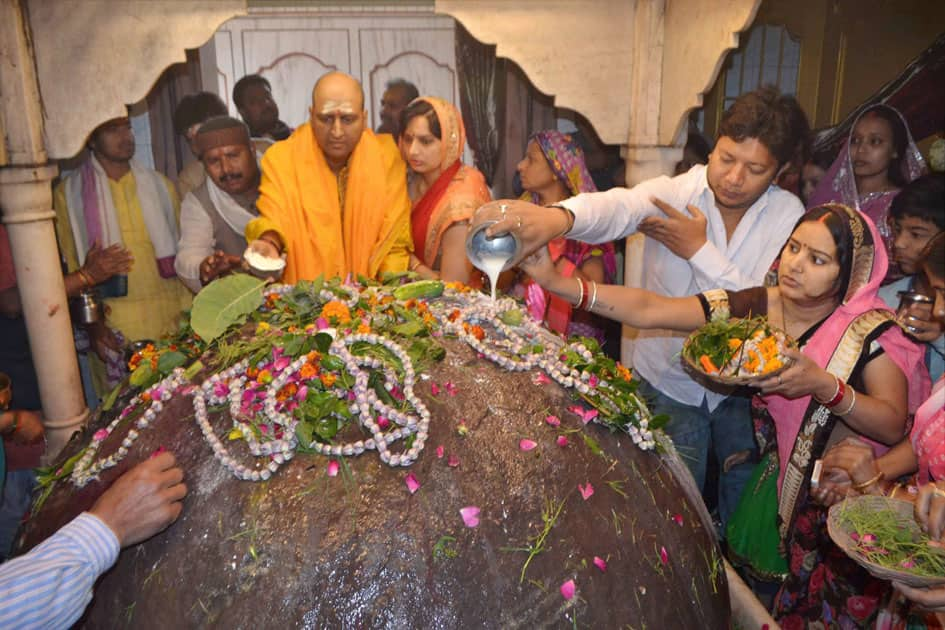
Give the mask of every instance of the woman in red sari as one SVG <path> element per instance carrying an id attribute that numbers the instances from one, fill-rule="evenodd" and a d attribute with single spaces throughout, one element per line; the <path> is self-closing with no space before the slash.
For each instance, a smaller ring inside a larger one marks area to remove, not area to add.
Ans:
<path id="1" fill-rule="evenodd" d="M 421 97 L 411 102 L 403 112 L 400 147 L 410 170 L 408 190 L 413 206 L 411 218 L 414 247 L 409 268 L 424 277 L 469 283 L 473 272 L 465 253 L 465 238 L 469 219 L 476 210 L 491 199 L 484 177 L 476 168 L 462 164 L 461 157 L 465 141 L 465 133 L 460 114 L 452 104 L 436 97 Z"/>

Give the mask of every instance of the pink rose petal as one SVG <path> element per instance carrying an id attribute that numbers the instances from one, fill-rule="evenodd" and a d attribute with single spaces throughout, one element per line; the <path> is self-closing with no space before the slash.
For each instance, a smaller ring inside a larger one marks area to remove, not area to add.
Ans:
<path id="1" fill-rule="evenodd" d="M 475 506 L 468 506 L 463 508 L 459 511 L 464 522 L 467 527 L 474 528 L 479 525 L 480 508 Z"/>
<path id="2" fill-rule="evenodd" d="M 449 467 L 457 467 L 461 464 L 459 458 L 455 454 L 451 454 L 448 458 L 448 462 L 447 462 Z"/>
<path id="3" fill-rule="evenodd" d="M 420 488 L 420 484 L 413 472 L 410 472 L 405 478 L 405 483 L 410 493 L 413 494 Z"/>
<path id="4" fill-rule="evenodd" d="M 607 566 L 607 562 L 603 559 L 594 555 L 593 564 L 602 572 L 606 572 Z"/>
<path id="5" fill-rule="evenodd" d="M 380 429 L 383 430 L 387 429 L 390 425 L 390 421 L 384 416 L 379 416 L 377 419 L 377 424 Z"/>
<path id="6" fill-rule="evenodd" d="M 595 409 L 585 409 L 579 405 L 572 405 L 567 409 L 579 416 L 585 425 L 598 416 L 598 411 Z"/>
<path id="7" fill-rule="evenodd" d="M 574 597 L 576 588 L 575 585 L 574 580 L 569 580 L 561 584 L 560 589 L 561 594 L 566 600 L 570 600 Z"/>
<path id="8" fill-rule="evenodd" d="M 579 484 L 578 488 L 584 500 L 587 501 L 594 493 L 594 489 L 591 483 L 589 482 L 584 485 Z"/>
<path id="9" fill-rule="evenodd" d="M 684 520 L 681 514 L 673 514 L 672 519 L 677 525 L 682 526 L 683 526 L 684 522 Z"/>
<path id="10" fill-rule="evenodd" d="M 529 451 L 533 449 L 537 446 L 537 443 L 532 440 L 528 439 L 520 439 L 519 446 L 520 450 L 525 451 Z"/>
<path id="11" fill-rule="evenodd" d="M 99 441 L 103 440 L 108 437 L 109 433 L 106 429 L 100 429 L 94 433 L 93 438 L 95 441 Z"/>
<path id="12" fill-rule="evenodd" d="M 558 446 L 563 448 L 564 447 L 568 446 L 569 442 L 568 438 L 564 435 L 560 435 L 559 437 L 558 435 L 556 442 Z"/>
<path id="13" fill-rule="evenodd" d="M 441 460 L 444 456 L 445 450 L 443 445 L 439 445 L 436 449 L 436 457 Z"/>
<path id="14" fill-rule="evenodd" d="M 431 392 L 433 396 L 435 396 L 439 395 L 440 391 L 439 387 L 435 382 L 431 382 Z"/>
<path id="15" fill-rule="evenodd" d="M 317 330 L 323 330 L 329 327 L 329 323 L 324 317 L 319 317 L 315 322 Z"/>
<path id="16" fill-rule="evenodd" d="M 457 388 L 451 381 L 447 381 L 444 386 L 449 396 L 455 396 L 457 392 Z"/>
<path id="17" fill-rule="evenodd" d="M 561 421 L 557 416 L 553 415 L 549 415 L 545 417 L 545 422 L 552 427 L 556 427 L 560 426 Z"/>
<path id="18" fill-rule="evenodd" d="M 334 477 L 338 475 L 339 469 L 339 465 L 337 460 L 331 460 L 328 464 L 327 469 L 327 473 L 329 477 Z"/>
<path id="19" fill-rule="evenodd" d="M 549 384 L 551 381 L 547 375 L 543 372 L 538 372 L 532 379 L 534 384 L 539 385 Z"/>
<path id="20" fill-rule="evenodd" d="M 668 564 L 668 553 L 665 547 L 661 545 L 660 550 L 660 557 L 661 561 L 664 565 Z"/>
<path id="21" fill-rule="evenodd" d="M 597 376 L 592 374 L 589 379 L 587 384 L 591 387 L 597 387 L 599 380 Z"/>

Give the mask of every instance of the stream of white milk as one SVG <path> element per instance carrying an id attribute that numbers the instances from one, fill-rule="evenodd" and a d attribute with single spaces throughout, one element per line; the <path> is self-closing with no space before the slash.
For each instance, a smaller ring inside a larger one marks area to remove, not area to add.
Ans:
<path id="1" fill-rule="evenodd" d="M 494 302 L 496 299 L 496 287 L 498 278 L 505 265 L 511 257 L 510 255 L 490 255 L 486 254 L 481 256 L 479 260 L 479 268 L 489 277 L 491 288 L 491 297 Z"/>

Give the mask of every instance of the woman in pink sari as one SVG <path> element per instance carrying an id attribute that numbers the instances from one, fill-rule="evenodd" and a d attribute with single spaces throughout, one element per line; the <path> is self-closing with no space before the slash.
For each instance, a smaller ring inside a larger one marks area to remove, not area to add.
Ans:
<path id="1" fill-rule="evenodd" d="M 400 148 L 410 169 L 408 190 L 413 206 L 411 217 L 414 248 L 408 267 L 423 277 L 470 283 L 473 269 L 465 254 L 465 242 L 468 220 L 478 207 L 492 200 L 483 175 L 476 168 L 462 164 L 461 157 L 465 141 L 465 133 L 460 114 L 452 104 L 436 97 L 420 97 L 411 102 L 402 113 Z"/>
<path id="2" fill-rule="evenodd" d="M 891 250 L 893 238 L 892 229 L 887 220 L 889 205 L 902 187 L 926 172 L 925 163 L 912 137 L 905 120 L 897 110 L 887 105 L 878 104 L 864 110 L 854 122 L 848 140 L 808 201 L 808 208 L 832 202 L 840 203 L 863 212 L 877 227 L 889 254 Z M 898 269 L 892 268 L 889 273 L 894 277 L 899 277 Z"/>
<path id="3" fill-rule="evenodd" d="M 826 510 L 812 499 L 810 481 L 813 465 L 831 442 L 849 434 L 868 438 L 877 456 L 904 437 L 908 416 L 929 393 L 922 349 L 905 337 L 877 292 L 887 269 L 887 258 L 875 225 L 860 212 L 835 203 L 811 209 L 799 221 L 781 253 L 777 285 L 734 292 L 717 289 L 693 297 L 670 298 L 640 289 L 615 286 L 595 286 L 592 311 L 639 328 L 667 328 L 684 332 L 700 328 L 708 319 L 763 315 L 798 342 L 800 349 L 784 351 L 795 362 L 779 375 L 757 382 L 762 393 L 753 398 L 752 411 L 763 458 L 729 526 L 729 544 L 757 540 L 770 532 L 775 537 L 744 548 L 773 567 L 772 556 L 777 554 L 778 537 L 787 551 L 786 577 L 775 602 L 775 616 L 785 628 L 866 626 L 875 618 L 884 587 L 831 543 L 826 531 Z M 541 251 L 521 264 L 537 283 L 560 297 L 586 304 L 586 288 L 556 273 L 546 251 Z M 732 526 L 745 525 L 733 538 Z"/>

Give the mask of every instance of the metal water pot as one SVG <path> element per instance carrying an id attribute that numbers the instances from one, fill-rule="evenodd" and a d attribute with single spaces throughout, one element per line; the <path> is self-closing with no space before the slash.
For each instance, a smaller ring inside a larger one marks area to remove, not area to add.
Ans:
<path id="1" fill-rule="evenodd" d="M 72 317 L 73 323 L 83 325 L 95 324 L 102 321 L 103 316 L 102 305 L 97 292 L 91 289 L 86 289 L 81 291 L 79 295 L 70 300 L 70 312 Z"/>

